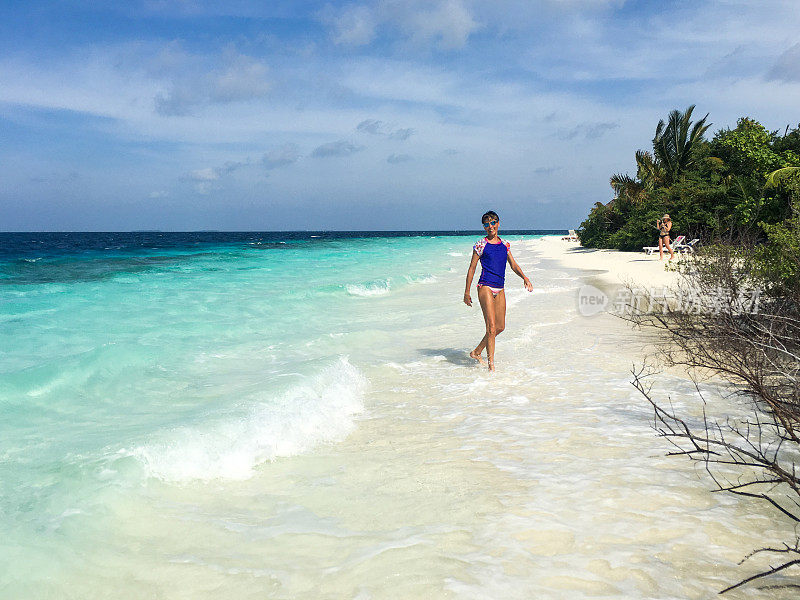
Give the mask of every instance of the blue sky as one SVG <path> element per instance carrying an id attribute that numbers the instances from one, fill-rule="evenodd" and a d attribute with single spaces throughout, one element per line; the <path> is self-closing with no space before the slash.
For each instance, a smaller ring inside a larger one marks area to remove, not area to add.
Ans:
<path id="1" fill-rule="evenodd" d="M 110 230 L 443 229 L 474 228 L 487 208 L 498 211 L 506 228 L 564 228 L 577 226 L 594 202 L 610 199 L 609 175 L 632 170 L 634 150 L 648 147 L 657 121 L 673 109 L 695 104 L 700 117 L 709 112 L 713 132 L 748 114 L 774 130 L 800 122 L 800 13 L 796 1 L 452 0 L 349 2 L 142 1 L 118 2 L 6 2 L 0 3 L 0 230 Z"/>

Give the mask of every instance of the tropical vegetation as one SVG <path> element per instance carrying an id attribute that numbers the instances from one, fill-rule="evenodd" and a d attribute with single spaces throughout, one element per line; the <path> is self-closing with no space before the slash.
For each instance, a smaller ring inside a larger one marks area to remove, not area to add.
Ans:
<path id="1" fill-rule="evenodd" d="M 795 128 L 786 127 L 782 135 L 749 117 L 740 118 L 735 128 L 720 129 L 709 139 L 705 138 L 710 126 L 707 115 L 699 119 L 694 118 L 695 105 L 683 111 L 675 110 L 657 124 L 650 150 L 638 150 L 635 154 L 636 174 L 619 173 L 611 176 L 610 181 L 614 196 L 608 203 L 597 202 L 578 231 L 582 246 L 636 250 L 657 243 L 655 221 L 665 213 L 670 213 L 673 223 L 672 237 L 679 235 L 708 241 L 748 236 L 769 242 L 776 234 L 775 226 L 790 226 L 786 221 L 792 217 L 792 198 L 800 184 L 800 124 Z"/>

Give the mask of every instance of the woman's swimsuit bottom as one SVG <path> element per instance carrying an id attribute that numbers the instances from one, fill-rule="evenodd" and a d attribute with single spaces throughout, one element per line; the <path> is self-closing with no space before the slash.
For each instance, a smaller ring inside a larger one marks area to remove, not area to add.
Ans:
<path id="1" fill-rule="evenodd" d="M 489 286 L 484 284 L 478 283 L 476 288 L 487 287 L 492 293 L 492 295 L 496 297 L 499 292 L 503 291 L 504 288 L 497 288 Z"/>

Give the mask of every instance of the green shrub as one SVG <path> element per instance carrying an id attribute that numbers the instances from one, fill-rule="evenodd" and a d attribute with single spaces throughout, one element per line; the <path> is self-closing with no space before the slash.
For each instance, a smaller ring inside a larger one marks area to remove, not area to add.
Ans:
<path id="1" fill-rule="evenodd" d="M 669 123 L 659 122 L 652 152 L 636 151 L 637 177 L 614 173 L 610 182 L 617 196 L 607 204 L 597 202 L 577 232 L 585 247 L 608 247 L 623 250 L 636 250 L 659 243 L 655 223 L 664 213 L 669 213 L 673 221 L 672 238 L 682 235 L 708 242 L 749 237 L 776 244 L 782 230 L 769 227 L 782 223 L 791 216 L 789 193 L 785 185 L 767 185 L 767 174 L 779 168 L 784 175 L 800 165 L 800 128 L 786 131 L 783 136 L 769 131 L 757 121 L 747 117 L 739 119 L 736 128 L 717 131 L 710 143 L 704 140 L 705 118 L 692 125 L 692 106 L 683 113 L 672 111 Z M 772 265 L 776 259 L 767 259 L 765 254 L 765 261 Z"/>

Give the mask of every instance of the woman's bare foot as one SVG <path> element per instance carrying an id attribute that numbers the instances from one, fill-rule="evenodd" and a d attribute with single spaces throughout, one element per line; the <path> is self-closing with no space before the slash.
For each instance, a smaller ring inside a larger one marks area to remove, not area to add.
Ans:
<path id="1" fill-rule="evenodd" d="M 488 367 L 489 371 L 494 372 L 495 370 L 494 360 L 489 360 Z"/>
<path id="2" fill-rule="evenodd" d="M 474 350 L 469 353 L 469 356 L 477 361 L 481 364 L 484 364 L 481 354 L 477 354 L 475 350 Z"/>

